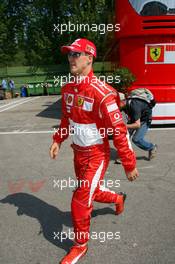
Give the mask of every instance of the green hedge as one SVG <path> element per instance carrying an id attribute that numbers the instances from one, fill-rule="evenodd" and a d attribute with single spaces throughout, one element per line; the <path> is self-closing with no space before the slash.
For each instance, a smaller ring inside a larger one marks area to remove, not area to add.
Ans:
<path id="1" fill-rule="evenodd" d="M 16 88 L 20 88 L 21 86 L 25 84 L 37 82 L 37 83 L 48 82 L 48 80 L 54 80 L 54 76 L 59 76 L 67 74 L 69 72 L 69 68 L 68 65 L 63 65 L 59 64 L 61 65 L 42 66 L 38 67 L 29 67 L 25 66 L 13 67 L 8 67 L 0 68 L 0 81 L 4 78 L 8 80 L 13 79 L 15 83 Z M 98 75 L 104 71 L 110 71 L 110 64 L 109 62 L 105 62 L 105 64 L 101 62 L 95 62 L 93 66 L 94 68 L 94 72 Z"/>

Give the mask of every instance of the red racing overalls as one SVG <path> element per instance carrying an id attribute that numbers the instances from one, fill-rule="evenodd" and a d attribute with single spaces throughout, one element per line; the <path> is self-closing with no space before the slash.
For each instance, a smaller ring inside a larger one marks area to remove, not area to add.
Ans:
<path id="1" fill-rule="evenodd" d="M 109 162 L 110 152 L 108 137 L 109 132 L 113 134 L 113 143 L 117 150 L 123 166 L 126 171 L 132 171 L 136 165 L 135 155 L 132 149 L 127 129 L 122 119 L 122 116 L 118 107 L 119 97 L 115 90 L 110 86 L 98 80 L 96 76 L 91 72 L 79 83 L 75 82 L 66 84 L 62 89 L 62 118 L 59 128 L 53 137 L 53 140 L 58 143 L 62 142 L 72 133 L 72 146 L 74 153 L 74 163 L 75 171 L 79 184 L 73 194 L 71 206 L 72 217 L 74 228 L 76 242 L 82 244 L 87 242 L 89 238 L 89 233 L 91 213 L 93 208 L 92 203 L 93 201 L 105 203 L 115 203 L 117 195 L 116 193 L 102 186 L 100 183 L 103 179 Z"/>

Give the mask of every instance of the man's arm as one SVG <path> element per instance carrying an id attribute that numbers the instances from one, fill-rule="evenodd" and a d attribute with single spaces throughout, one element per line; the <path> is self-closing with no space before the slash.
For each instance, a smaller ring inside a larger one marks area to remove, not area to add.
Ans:
<path id="1" fill-rule="evenodd" d="M 69 121 L 67 116 L 63 114 L 62 119 L 61 117 L 61 122 L 58 129 L 57 130 L 54 134 L 53 137 L 53 142 L 59 143 L 60 144 L 65 140 L 68 138 L 69 134 Z"/>
<path id="2" fill-rule="evenodd" d="M 57 156 L 62 142 L 67 139 L 67 138 L 69 135 L 69 122 L 66 110 L 66 106 L 64 100 L 63 101 L 64 96 L 62 94 L 62 115 L 61 122 L 57 131 L 54 133 L 53 138 L 53 142 L 50 148 L 50 156 L 52 159 L 56 159 Z"/>
<path id="3" fill-rule="evenodd" d="M 140 128 L 141 124 L 140 119 L 137 120 L 133 123 L 125 125 L 127 126 L 127 128 L 132 129 L 136 129 Z"/>
<path id="4" fill-rule="evenodd" d="M 63 116 L 61 120 L 60 126 L 59 126 L 58 130 L 54 133 L 53 138 L 53 142 L 50 148 L 50 156 L 52 159 L 56 159 L 57 156 L 62 142 L 66 139 L 67 139 L 67 138 L 69 134 L 69 122 L 67 117 Z"/>
<path id="5" fill-rule="evenodd" d="M 136 161 L 135 154 L 132 148 L 131 143 L 129 139 L 129 135 L 125 124 L 123 120 L 122 115 L 116 103 L 115 99 L 116 98 L 112 95 L 106 98 L 101 105 L 100 109 L 105 125 L 106 128 L 112 128 L 113 132 L 113 143 L 117 150 L 126 174 L 128 180 L 132 181 L 138 177 L 138 172 L 136 168 Z"/>

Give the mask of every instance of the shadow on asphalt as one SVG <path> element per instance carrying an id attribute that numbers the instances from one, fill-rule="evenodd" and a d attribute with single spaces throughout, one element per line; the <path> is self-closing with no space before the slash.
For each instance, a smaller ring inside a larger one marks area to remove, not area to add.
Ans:
<path id="1" fill-rule="evenodd" d="M 17 212 L 18 217 L 23 214 L 33 218 L 37 219 L 41 226 L 41 229 L 38 235 L 44 234 L 43 235 L 49 242 L 62 249 L 68 252 L 69 248 L 73 245 L 73 241 L 67 238 L 62 242 L 59 238 L 54 239 L 54 232 L 57 234 L 62 232 L 64 225 L 70 228 L 72 227 L 71 214 L 70 212 L 64 212 L 53 206 L 32 195 L 25 193 L 18 193 L 9 195 L 0 201 L 0 203 L 7 204 L 5 203 L 11 204 L 18 207 Z M 98 209 L 93 211 L 92 216 L 93 218 L 99 215 L 116 214 L 111 208 L 105 207 L 107 208 Z"/>
<path id="2" fill-rule="evenodd" d="M 23 214 L 33 218 L 37 219 L 41 226 L 41 229 L 38 235 L 44 234 L 42 235 L 50 242 L 56 246 L 68 251 L 68 250 L 72 244 L 71 240 L 67 239 L 66 241 L 65 239 L 63 244 L 59 239 L 54 239 L 54 232 L 58 233 L 62 231 L 63 229 L 63 224 L 69 227 L 73 226 L 72 225 L 71 219 L 70 212 L 63 212 L 61 211 L 57 208 L 53 206 L 48 204 L 40 199 L 32 195 L 25 193 L 15 193 L 17 194 L 13 194 L 9 195 L 0 201 L 0 203 L 6 203 L 11 204 L 17 207 L 18 207 L 17 212 L 17 216 L 23 215 Z"/>
<path id="3" fill-rule="evenodd" d="M 116 149 L 112 148 L 110 148 L 110 160 L 111 160 L 115 161 L 118 157 L 119 158 L 117 154 L 117 153 Z M 135 158 L 138 160 L 142 160 L 149 161 L 148 157 L 144 156 L 139 156 Z"/>
<path id="4" fill-rule="evenodd" d="M 138 160 L 142 160 L 149 161 L 148 157 L 144 156 L 140 156 L 135 158 Z"/>
<path id="5" fill-rule="evenodd" d="M 58 100 L 54 103 L 50 102 L 49 101 L 44 104 L 43 106 L 47 107 L 42 111 L 35 116 L 46 118 L 58 119 L 57 120 L 61 119 L 61 101 L 60 99 Z"/>

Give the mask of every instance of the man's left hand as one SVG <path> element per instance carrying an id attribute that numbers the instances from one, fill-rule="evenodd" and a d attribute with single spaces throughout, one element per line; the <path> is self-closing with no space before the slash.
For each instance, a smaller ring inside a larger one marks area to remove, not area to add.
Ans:
<path id="1" fill-rule="evenodd" d="M 127 177 L 129 181 L 133 181 L 137 179 L 138 176 L 139 178 L 139 174 L 137 168 L 136 168 L 130 172 L 125 171 Z"/>

